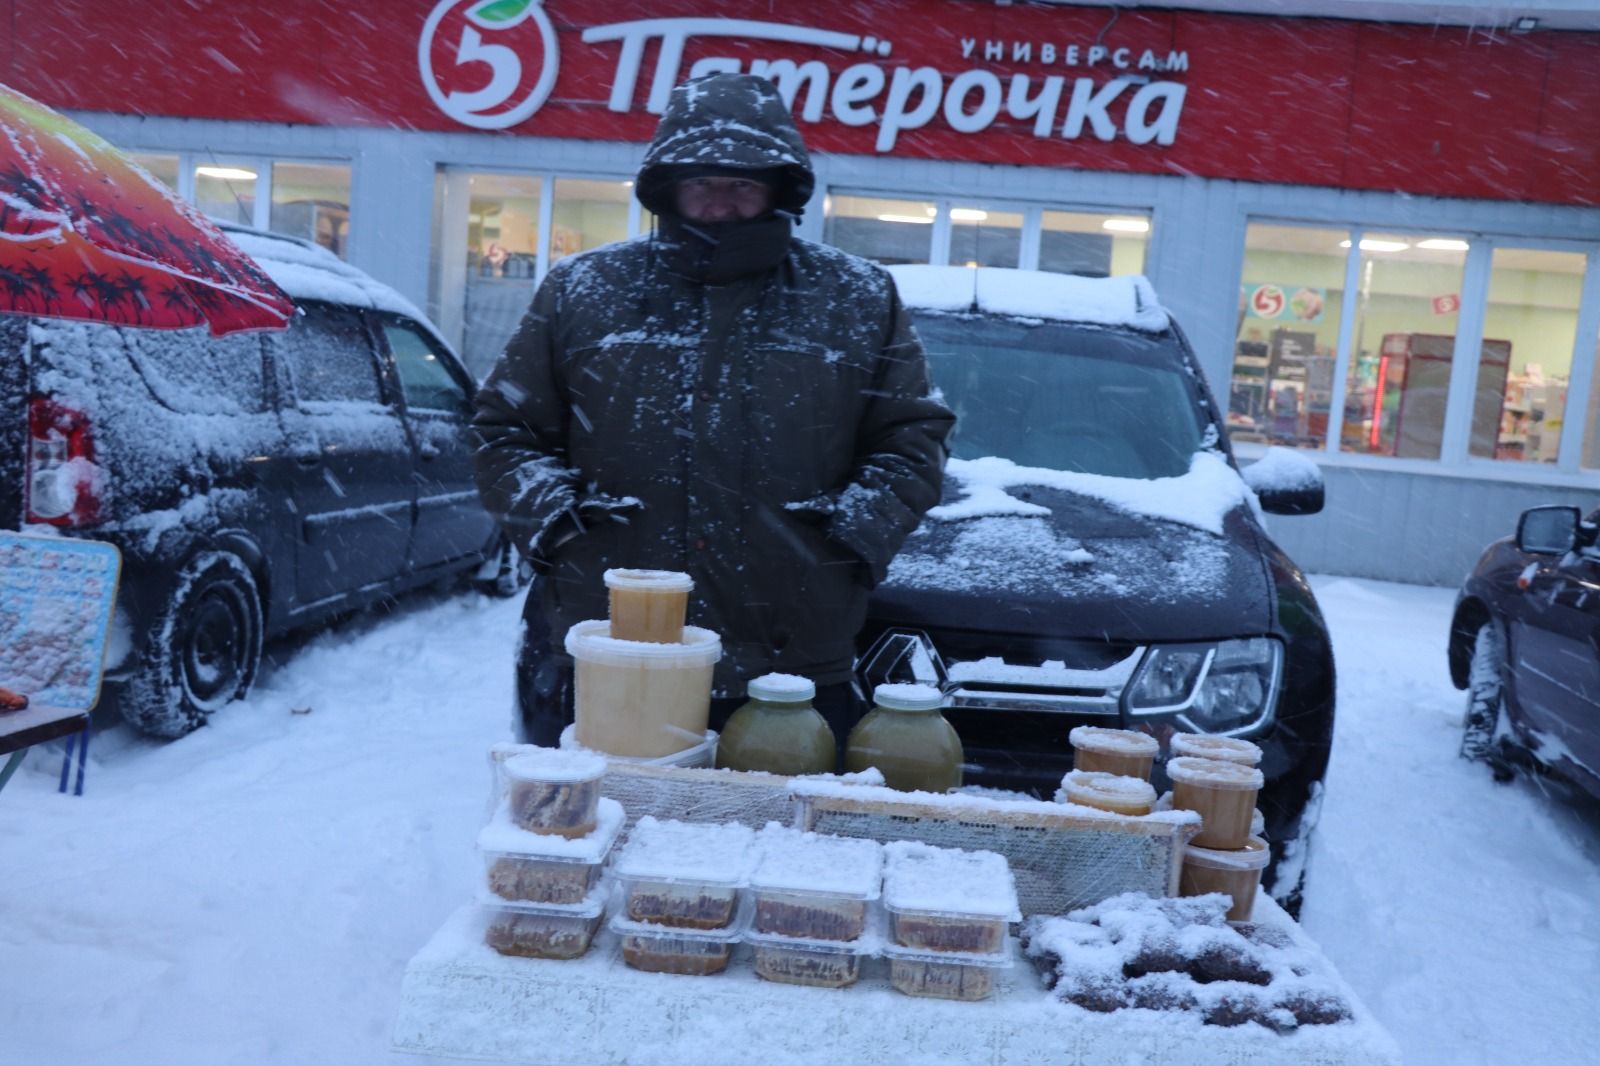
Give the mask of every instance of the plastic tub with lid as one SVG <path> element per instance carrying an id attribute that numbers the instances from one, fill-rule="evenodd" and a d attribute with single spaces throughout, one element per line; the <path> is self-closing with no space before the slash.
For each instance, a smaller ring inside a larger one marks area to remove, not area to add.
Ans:
<path id="1" fill-rule="evenodd" d="M 686 625 L 681 643 L 653 643 L 615 639 L 606 620 L 578 622 L 569 629 L 563 645 L 575 661 L 575 719 L 577 743 L 592 751 L 628 757 L 653 758 L 674 754 L 702 743 L 707 731 L 713 666 L 721 659 L 720 638 L 711 631 Z"/>

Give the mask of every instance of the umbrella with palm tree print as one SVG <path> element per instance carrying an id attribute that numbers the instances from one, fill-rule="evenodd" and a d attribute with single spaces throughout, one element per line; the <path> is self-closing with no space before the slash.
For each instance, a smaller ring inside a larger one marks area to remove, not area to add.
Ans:
<path id="1" fill-rule="evenodd" d="M 206 323 L 215 336 L 242 330 L 283 328 L 294 313 L 293 303 L 258 266 L 209 221 L 103 138 L 26 96 L 0 84 L 0 313 L 76 318 L 152 328 L 184 328 Z"/>

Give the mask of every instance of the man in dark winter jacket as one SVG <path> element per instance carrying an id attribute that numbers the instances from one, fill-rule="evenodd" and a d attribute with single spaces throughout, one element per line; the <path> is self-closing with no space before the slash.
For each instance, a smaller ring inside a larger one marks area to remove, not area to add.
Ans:
<path id="1" fill-rule="evenodd" d="M 924 353 L 887 273 L 869 261 L 792 237 L 792 226 L 813 191 L 813 172 L 791 116 L 769 81 L 719 73 L 676 88 L 635 182 L 638 199 L 658 217 L 654 234 L 562 260 L 553 267 L 477 400 L 477 481 L 488 509 L 542 573 L 526 608 L 517 679 L 523 731 L 534 742 L 553 745 L 571 714 L 571 662 L 560 649 L 569 625 L 607 616 L 606 568 L 685 570 L 695 580 L 689 621 L 719 633 L 725 651 L 714 677 L 713 728 L 740 702 L 749 679 L 773 671 L 809 676 L 818 686 L 817 704 L 841 741 L 861 710 L 851 682 L 854 638 L 864 620 L 867 595 L 925 511 L 938 501 L 951 414 L 931 392 Z"/>

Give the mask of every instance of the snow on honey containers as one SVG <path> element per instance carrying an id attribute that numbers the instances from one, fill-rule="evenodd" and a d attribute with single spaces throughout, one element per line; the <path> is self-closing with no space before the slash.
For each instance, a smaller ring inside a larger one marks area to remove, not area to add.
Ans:
<path id="1" fill-rule="evenodd" d="M 1102 772 L 1133 777 L 1148 781 L 1159 746 L 1154 737 L 1136 731 L 1089 726 L 1077 726 L 1070 731 L 1069 740 L 1074 749 L 1074 769 Z"/>
<path id="2" fill-rule="evenodd" d="M 1138 778 L 1095 771 L 1073 770 L 1064 776 L 1056 796 L 1057 802 L 1065 802 L 1132 816 L 1149 815 L 1156 801 L 1155 789 L 1148 782 Z"/>
<path id="3" fill-rule="evenodd" d="M 1167 760 L 1167 772 L 1173 784 L 1173 808 L 1198 812 L 1202 818 L 1202 829 L 1190 842 L 1198 847 L 1228 850 L 1247 847 L 1256 799 L 1264 779 L 1259 769 L 1225 761 L 1192 757 L 1178 757 Z"/>
<path id="4" fill-rule="evenodd" d="M 566 635 L 565 648 L 575 661 L 575 740 L 584 749 L 625 757 L 654 758 L 679 752 L 705 741 L 713 669 L 721 656 L 720 638 L 711 631 L 691 626 L 682 627 L 680 643 L 660 643 L 617 639 L 604 619 L 573 624 Z"/>
<path id="5" fill-rule="evenodd" d="M 1262 749 L 1251 741 L 1238 738 L 1203 734 L 1175 733 L 1169 743 L 1171 756 L 1209 758 L 1251 766 L 1258 766 L 1263 756 Z"/>
<path id="6" fill-rule="evenodd" d="M 688 596 L 694 583 L 688 574 L 674 571 L 634 569 L 607 569 L 602 576 L 609 591 L 610 634 L 614 639 L 651 643 L 675 644 L 683 641 Z"/>

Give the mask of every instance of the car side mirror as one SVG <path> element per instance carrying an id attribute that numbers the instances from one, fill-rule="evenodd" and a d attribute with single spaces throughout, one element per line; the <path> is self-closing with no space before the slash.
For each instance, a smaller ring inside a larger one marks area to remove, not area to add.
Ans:
<path id="1" fill-rule="evenodd" d="M 1572 551 L 1578 544 L 1581 515 L 1578 508 L 1570 506 L 1544 506 L 1526 510 L 1519 518 L 1516 541 L 1518 549 L 1524 553 L 1560 556 Z"/>
<path id="2" fill-rule="evenodd" d="M 1292 448 L 1273 446 L 1263 456 L 1241 472 L 1244 481 L 1256 494 L 1262 510 L 1267 513 L 1281 515 L 1306 515 L 1319 513 L 1325 504 L 1325 485 L 1319 466 L 1303 453 Z"/>

